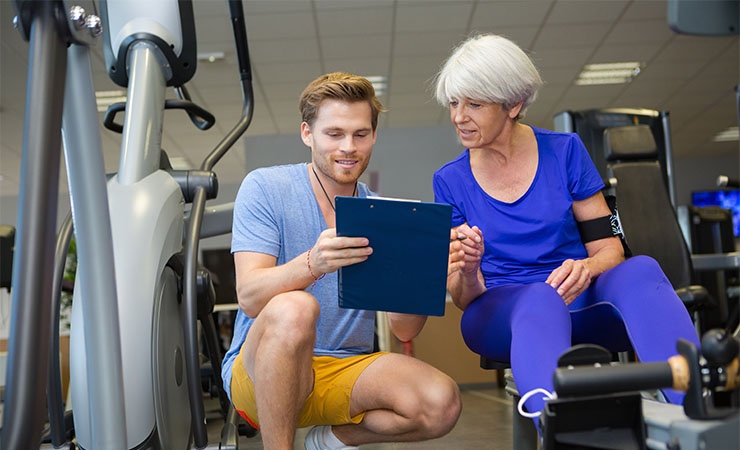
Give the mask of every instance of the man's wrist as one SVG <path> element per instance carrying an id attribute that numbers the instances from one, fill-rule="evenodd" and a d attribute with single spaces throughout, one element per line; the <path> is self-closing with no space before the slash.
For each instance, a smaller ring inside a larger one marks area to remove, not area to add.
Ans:
<path id="1" fill-rule="evenodd" d="M 319 280 L 323 279 L 326 274 L 322 273 L 318 276 L 315 274 L 311 264 L 311 252 L 313 249 L 313 247 L 307 251 L 306 264 L 309 272 L 311 276 L 314 280 L 311 286 L 312 288 Z"/>

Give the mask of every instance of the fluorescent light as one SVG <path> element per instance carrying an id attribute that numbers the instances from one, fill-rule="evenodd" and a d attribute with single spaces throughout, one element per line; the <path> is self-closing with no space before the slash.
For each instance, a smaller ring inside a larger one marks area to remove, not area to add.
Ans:
<path id="1" fill-rule="evenodd" d="M 730 127 L 718 133 L 714 136 L 713 141 L 716 142 L 736 141 L 740 140 L 740 132 L 738 126 L 733 126 L 735 127 Z"/>
<path id="2" fill-rule="evenodd" d="M 96 103 L 98 112 L 105 112 L 110 105 L 117 103 L 126 101 L 126 92 L 119 90 L 111 90 L 107 91 L 96 91 Z"/>
<path id="3" fill-rule="evenodd" d="M 376 96 L 380 96 L 384 95 L 387 89 L 387 76 L 382 76 L 376 75 L 378 76 L 366 76 L 365 78 L 372 83 L 376 93 Z"/>
<path id="4" fill-rule="evenodd" d="M 628 69 L 632 70 L 641 68 L 641 64 L 637 62 L 620 62 L 616 63 L 607 63 L 591 64 L 584 66 L 584 71 L 590 71 L 611 70 Z"/>
<path id="5" fill-rule="evenodd" d="M 225 55 L 223 51 L 219 51 L 215 52 L 204 52 L 198 53 L 197 58 L 198 60 L 203 61 L 213 62 L 224 59 Z"/>
<path id="6" fill-rule="evenodd" d="M 580 75 L 580 79 L 587 79 L 610 78 L 629 78 L 635 75 L 634 70 L 628 69 L 620 69 L 616 70 L 609 70 L 587 71 L 583 71 Z"/>
<path id="7" fill-rule="evenodd" d="M 628 77 L 605 77 L 601 78 L 580 78 L 575 81 L 575 85 L 594 85 L 617 84 L 625 84 L 630 82 L 632 80 Z"/>
<path id="8" fill-rule="evenodd" d="M 619 62 L 613 63 L 593 64 L 585 65 L 575 82 L 576 85 L 591 85 L 614 84 L 623 84 L 631 82 L 641 72 L 641 64 L 637 62 Z"/>

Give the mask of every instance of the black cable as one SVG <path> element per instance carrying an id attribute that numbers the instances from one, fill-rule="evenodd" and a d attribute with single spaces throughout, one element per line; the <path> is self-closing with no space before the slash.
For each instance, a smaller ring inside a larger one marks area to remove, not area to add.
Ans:
<path id="1" fill-rule="evenodd" d="M 57 244 L 55 252 L 54 269 L 51 300 L 51 329 L 49 359 L 49 376 L 47 382 L 47 398 L 51 443 L 54 448 L 59 448 L 66 443 L 66 428 L 64 418 L 64 399 L 62 394 L 61 371 L 59 354 L 60 342 L 59 337 L 61 294 L 66 260 L 73 233 L 73 222 L 71 213 L 69 213 L 63 222 L 57 237 Z"/>

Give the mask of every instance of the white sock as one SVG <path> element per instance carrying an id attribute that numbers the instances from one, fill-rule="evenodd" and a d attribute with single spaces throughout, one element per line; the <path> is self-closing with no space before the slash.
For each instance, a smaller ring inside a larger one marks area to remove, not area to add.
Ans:
<path id="1" fill-rule="evenodd" d="M 335 434 L 332 431 L 332 426 L 328 426 L 323 428 L 322 439 L 325 446 L 330 449 L 341 449 L 347 447 L 347 445 L 337 438 Z"/>

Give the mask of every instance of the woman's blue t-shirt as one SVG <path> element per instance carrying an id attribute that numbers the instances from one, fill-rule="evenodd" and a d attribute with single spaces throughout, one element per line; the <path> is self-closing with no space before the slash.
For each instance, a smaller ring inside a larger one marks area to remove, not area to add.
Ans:
<path id="1" fill-rule="evenodd" d="M 482 230 L 485 248 L 481 263 L 481 268 L 487 288 L 497 285 L 543 281 L 566 259 L 583 259 L 588 255 L 581 240 L 572 210 L 572 202 L 588 198 L 601 190 L 604 184 L 580 139 L 575 134 L 555 132 L 532 127 L 538 144 L 538 165 L 534 179 L 528 190 L 518 199 L 511 203 L 502 202 L 488 195 L 477 182 L 470 166 L 470 153 L 467 149 L 456 158 L 436 171 L 433 178 L 435 202 L 450 203 L 453 207 L 452 227 L 465 223 L 471 226 L 476 225 Z"/>

